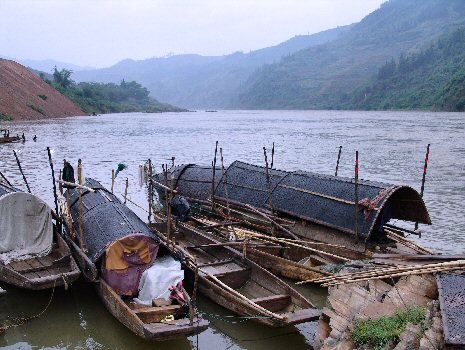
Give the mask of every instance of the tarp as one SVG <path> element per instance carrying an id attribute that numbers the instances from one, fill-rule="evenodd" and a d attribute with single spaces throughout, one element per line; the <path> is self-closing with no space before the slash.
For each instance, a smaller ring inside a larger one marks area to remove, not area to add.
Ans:
<path id="1" fill-rule="evenodd" d="M 181 268 L 181 263 L 173 258 L 174 257 L 168 255 L 159 258 L 154 261 L 153 266 L 146 270 L 142 275 L 139 286 L 139 296 L 133 300 L 139 304 L 148 305 L 152 305 L 152 301 L 155 299 L 163 299 L 169 302 L 171 293 L 170 288 L 179 284 L 184 278 L 184 272 Z"/>
<path id="2" fill-rule="evenodd" d="M 11 192 L 0 196 L 0 260 L 6 263 L 12 261 L 23 260 L 35 257 L 40 257 L 48 255 L 52 251 L 53 233 L 53 229 L 51 209 L 47 204 L 38 198 L 31 194 L 22 192 Z"/>
<path id="3" fill-rule="evenodd" d="M 114 242 L 107 247 L 106 252 L 105 266 L 103 270 L 103 278 L 115 291 L 118 295 L 133 296 L 137 296 L 140 278 L 143 272 L 152 265 L 156 258 L 159 245 L 154 239 L 141 234 L 137 234 L 127 236 Z"/>

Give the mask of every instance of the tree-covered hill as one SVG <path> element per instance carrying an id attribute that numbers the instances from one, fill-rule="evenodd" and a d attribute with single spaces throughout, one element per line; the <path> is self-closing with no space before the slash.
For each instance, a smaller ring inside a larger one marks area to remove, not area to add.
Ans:
<path id="1" fill-rule="evenodd" d="M 57 90 L 66 96 L 84 111 L 90 114 L 133 112 L 147 112 L 151 113 L 164 112 L 174 112 L 185 111 L 183 109 L 167 104 L 161 102 L 149 96 L 149 90 L 138 83 L 134 81 L 127 82 L 123 79 L 119 84 L 111 83 L 106 83 L 84 82 L 76 84 L 71 78 L 72 71 L 65 69 L 59 70 L 55 67 L 52 77 L 39 72 L 40 76 Z"/>
<path id="2" fill-rule="evenodd" d="M 393 59 L 380 68 L 377 75 L 368 87 L 362 89 L 354 94 L 345 107 L 352 109 L 427 109 L 453 111 L 465 111 L 465 28 L 461 28 L 441 38 L 427 49 L 406 56 L 402 54 L 398 60 Z"/>
<path id="3" fill-rule="evenodd" d="M 398 57 L 403 53 L 407 55 L 429 46 L 442 35 L 452 32 L 465 23 L 465 0 L 390 0 L 338 38 L 331 42 L 299 51 L 275 64 L 265 66 L 251 76 L 238 93 L 234 105 L 241 108 L 268 109 L 333 109 L 346 107 L 354 92 L 369 83 L 380 67 L 393 57 Z"/>

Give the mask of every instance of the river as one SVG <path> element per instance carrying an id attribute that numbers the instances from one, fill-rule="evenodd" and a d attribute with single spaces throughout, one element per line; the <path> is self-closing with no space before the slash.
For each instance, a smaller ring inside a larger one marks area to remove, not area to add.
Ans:
<path id="1" fill-rule="evenodd" d="M 356 150 L 360 151 L 360 177 L 364 179 L 407 184 L 420 189 L 426 145 L 431 142 L 431 152 L 424 197 L 434 225 L 420 227 L 423 233 L 422 238 L 416 240 L 425 246 L 442 252 L 462 253 L 465 246 L 465 210 L 462 204 L 465 200 L 465 113 L 309 111 L 219 111 L 215 113 L 199 112 L 187 113 L 146 114 L 140 113 L 107 115 L 0 124 L 0 128 L 7 126 L 13 133 L 26 134 L 26 143 L 0 145 L 0 170 L 18 187 L 25 188 L 11 150 L 17 151 L 32 191 L 53 205 L 52 183 L 46 148 L 51 147 L 56 169 L 60 168 L 64 157 L 74 165 L 80 157 L 83 162 L 85 175 L 98 179 L 105 186 L 111 186 L 111 172 L 120 162 L 129 166 L 116 178 L 115 193 L 123 194 L 125 179 L 129 179 L 129 198 L 143 207 L 147 206 L 143 187 L 138 185 L 138 166 L 150 158 L 158 170 L 174 156 L 176 164 L 186 163 L 211 164 L 216 139 L 223 149 L 226 165 L 237 159 L 263 165 L 263 145 L 269 149 L 275 143 L 275 168 L 287 170 L 305 170 L 330 174 L 334 173 L 339 145 L 343 147 L 339 175 L 352 177 Z M 0 346 L 9 349 L 185 349 L 198 348 L 203 350 L 234 349 L 308 349 L 312 343 L 314 324 L 307 323 L 294 328 L 268 329 L 249 321 L 244 322 L 228 317 L 232 314 L 203 298 L 199 300 L 200 308 L 211 322 L 211 328 L 196 337 L 151 345 L 139 339 L 113 319 L 100 303 L 92 287 L 80 282 L 66 290 L 55 290 L 50 306 L 42 316 L 0 335 Z M 31 293 L 2 285 L 9 292 L 0 299 L 0 323 L 7 318 L 36 315 L 44 309 L 51 297 L 51 291 Z M 324 290 L 300 288 L 303 293 L 319 306 L 324 305 Z M 147 215 L 142 209 L 129 204 L 145 220 Z M 37 134 L 37 143 L 31 140 Z"/>

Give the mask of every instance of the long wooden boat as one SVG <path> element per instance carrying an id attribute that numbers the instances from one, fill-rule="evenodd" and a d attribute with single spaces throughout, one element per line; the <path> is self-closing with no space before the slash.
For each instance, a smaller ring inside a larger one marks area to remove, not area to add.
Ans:
<path id="1" fill-rule="evenodd" d="M 33 290 L 39 290 L 48 289 L 61 286 L 66 286 L 77 280 L 80 275 L 79 269 L 71 254 L 71 252 L 65 241 L 59 232 L 57 226 L 53 224 L 53 234 L 51 250 L 49 254 L 44 256 L 21 259 L 21 257 L 6 261 L 0 261 L 0 281 L 21 288 Z M 12 196 L 16 196 L 16 201 L 20 195 L 22 200 L 26 200 L 31 211 L 33 206 L 38 205 L 40 210 L 49 211 L 49 215 L 53 215 L 53 211 L 43 202 L 31 194 L 23 193 L 17 189 L 5 184 L 0 184 L 0 198 L 7 195 Z M 26 219 L 27 215 L 20 213 L 16 216 L 21 220 L 22 218 Z M 2 232 L 0 232 L 0 237 L 2 236 Z"/>
<path id="2" fill-rule="evenodd" d="M 188 225 L 179 223 L 174 231 L 167 236 L 166 223 L 151 225 L 154 230 L 165 242 L 173 254 L 177 254 L 186 257 L 186 265 L 198 276 L 199 288 L 202 293 L 216 303 L 242 316 L 252 317 L 256 321 L 269 326 L 284 326 L 297 324 L 318 319 L 321 313 L 319 310 L 315 309 L 312 303 L 294 289 L 273 274 L 239 253 L 235 250 L 224 245 L 210 236 Z"/>
<path id="3" fill-rule="evenodd" d="M 118 293 L 105 278 L 104 269 L 107 257 L 106 249 L 113 243 L 135 234 L 144 235 L 159 244 L 156 260 L 162 255 L 171 255 L 159 240 L 135 214 L 131 211 L 114 195 L 95 180 L 87 179 L 85 184 L 90 190 L 69 189 L 60 199 L 60 205 L 66 226 L 67 238 L 76 259 L 86 279 L 95 284 L 101 300 L 110 313 L 121 323 L 138 336 L 149 341 L 160 341 L 197 334 L 208 328 L 208 321 L 194 314 L 193 306 L 190 301 L 193 295 L 192 289 L 187 286 L 183 290 L 184 296 L 188 302 L 188 306 L 175 303 L 163 306 L 148 306 L 135 303 L 132 297 L 125 296 Z M 85 212 L 80 212 L 80 204 L 82 204 Z"/>
<path id="4" fill-rule="evenodd" d="M 0 144 L 3 143 L 8 143 L 17 142 L 21 140 L 21 138 L 17 136 L 12 136 L 14 137 L 0 137 Z"/>

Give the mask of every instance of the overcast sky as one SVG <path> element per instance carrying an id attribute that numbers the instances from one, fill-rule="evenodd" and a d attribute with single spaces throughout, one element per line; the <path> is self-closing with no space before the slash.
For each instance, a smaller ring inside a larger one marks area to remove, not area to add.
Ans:
<path id="1" fill-rule="evenodd" d="M 196 53 L 206 55 L 220 55 L 238 51 L 246 52 L 280 43 L 295 35 L 313 33 L 358 21 L 381 5 L 386 0 L 0 0 L 0 54 L 19 59 L 53 59 L 85 66 L 104 67 L 126 58 L 141 59 L 169 54 Z"/>

